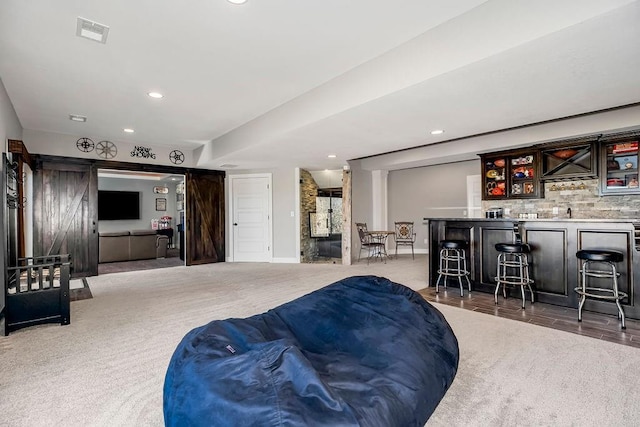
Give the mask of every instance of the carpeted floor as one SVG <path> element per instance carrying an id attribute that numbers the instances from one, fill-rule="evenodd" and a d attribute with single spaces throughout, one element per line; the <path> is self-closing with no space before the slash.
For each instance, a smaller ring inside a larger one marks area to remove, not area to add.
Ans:
<path id="1" fill-rule="evenodd" d="M 417 257 L 415 261 L 405 258 L 370 265 L 292 264 L 225 263 L 103 275 L 87 279 L 94 298 L 72 302 L 72 320 L 69 326 L 47 325 L 28 328 L 0 338 L 0 426 L 162 426 L 162 387 L 167 364 L 176 345 L 189 330 L 215 319 L 244 317 L 264 311 L 347 276 L 369 274 L 384 276 L 417 290 L 424 287 L 425 256 Z M 461 353 L 459 372 L 452 386 L 429 422 L 428 426 L 475 425 L 596 425 L 635 426 L 640 408 L 640 389 L 636 386 L 640 373 L 640 351 L 633 348 L 456 308 L 434 304 L 445 315 L 458 337 Z"/>

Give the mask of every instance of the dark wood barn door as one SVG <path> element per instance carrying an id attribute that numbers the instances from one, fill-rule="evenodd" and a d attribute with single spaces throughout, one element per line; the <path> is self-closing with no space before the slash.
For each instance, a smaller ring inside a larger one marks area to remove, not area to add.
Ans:
<path id="1" fill-rule="evenodd" d="M 93 276 L 98 274 L 97 193 L 97 169 L 94 164 L 81 162 L 67 163 L 39 161 L 34 172 L 34 255 L 69 254 L 71 258 L 71 277 Z"/>
<path id="2" fill-rule="evenodd" d="M 186 177 L 186 265 L 191 265 L 225 261 L 225 208 L 224 185 L 224 173 L 212 173 L 208 171 L 203 173 L 197 172 L 187 172 Z"/>

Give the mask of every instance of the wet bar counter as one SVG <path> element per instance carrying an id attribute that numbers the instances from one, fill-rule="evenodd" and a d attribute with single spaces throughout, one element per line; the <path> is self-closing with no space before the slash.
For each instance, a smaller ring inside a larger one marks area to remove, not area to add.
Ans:
<path id="1" fill-rule="evenodd" d="M 514 242 L 518 233 L 522 241 L 531 245 L 530 266 L 531 276 L 535 283 L 536 301 L 574 308 L 578 307 L 578 296 L 573 289 L 579 285 L 579 264 L 575 255 L 580 249 L 595 248 L 618 250 L 623 253 L 624 259 L 617 267 L 621 275 L 618 282 L 619 290 L 630 296 L 621 302 L 627 318 L 640 319 L 640 220 L 586 219 L 529 219 L 503 218 L 495 219 L 473 218 L 423 218 L 429 233 L 428 285 L 434 287 L 438 274 L 439 241 L 446 239 L 467 240 L 470 244 L 469 261 L 473 291 L 494 292 L 497 261 L 496 243 Z M 585 310 L 617 315 L 614 302 L 587 300 Z M 601 287 L 611 287 L 610 282 L 603 283 Z"/>

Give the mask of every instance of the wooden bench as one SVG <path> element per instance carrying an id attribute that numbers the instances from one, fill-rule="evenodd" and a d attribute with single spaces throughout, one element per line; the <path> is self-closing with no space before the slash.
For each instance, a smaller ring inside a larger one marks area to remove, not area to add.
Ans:
<path id="1" fill-rule="evenodd" d="M 7 268 L 5 289 L 6 301 L 5 335 L 20 328 L 46 323 L 59 323 L 64 326 L 70 323 L 70 306 L 69 289 L 70 267 L 69 255 L 62 255 L 22 258 L 18 259 L 17 266 Z"/>

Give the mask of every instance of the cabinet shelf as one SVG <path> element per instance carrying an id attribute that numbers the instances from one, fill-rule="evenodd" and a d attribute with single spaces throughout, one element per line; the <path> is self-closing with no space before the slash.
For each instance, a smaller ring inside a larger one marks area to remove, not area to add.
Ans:
<path id="1" fill-rule="evenodd" d="M 518 199 L 541 198 L 543 190 L 539 178 L 539 153 L 535 150 L 525 149 L 527 150 L 513 150 L 485 155 L 481 155 L 482 161 L 483 191 L 483 200 L 495 200 L 511 198 Z"/>
<path id="2" fill-rule="evenodd" d="M 636 168 L 632 168 L 634 169 L 613 170 L 611 170 L 607 171 L 607 174 L 610 175 L 622 175 L 638 173 L 638 169 Z"/>
<path id="3" fill-rule="evenodd" d="M 637 132 L 612 135 L 601 141 L 601 162 L 602 170 L 606 172 L 600 176 L 600 192 L 602 195 L 613 194 L 640 194 L 640 187 L 638 183 L 639 173 L 638 161 L 640 133 Z"/>

